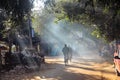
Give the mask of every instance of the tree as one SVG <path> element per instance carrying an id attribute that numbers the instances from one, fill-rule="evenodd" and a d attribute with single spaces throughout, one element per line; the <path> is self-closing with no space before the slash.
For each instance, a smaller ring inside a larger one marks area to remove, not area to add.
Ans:
<path id="1" fill-rule="evenodd" d="M 10 35 L 15 36 L 15 32 L 20 30 L 19 29 L 23 30 L 21 28 L 23 27 L 21 27 L 23 23 L 23 22 L 28 20 L 30 16 L 31 10 L 33 6 L 33 1 L 35 0 L 1 0 L 0 3 L 0 10 L 3 10 L 4 12 L 5 19 L 2 19 L 0 22 L 1 23 L 3 24 L 6 30 L 5 29 L 6 38 L 7 36 L 7 41 L 10 41 L 8 42 L 9 44 L 10 49 L 9 47 L 10 50 L 9 50 L 11 53 L 11 47 L 13 43 L 14 39 L 13 41 L 14 38 L 9 36 L 12 36 Z M 3 34 L 1 34 L 1 37 L 3 37 Z M 2 33 L 4 30 L 1 30 Z M 7 32 L 9 33 L 6 33 Z"/>
<path id="2" fill-rule="evenodd" d="M 57 14 L 57 16 L 60 20 L 63 19 L 69 19 L 69 21 L 76 21 L 82 24 L 87 24 L 91 27 L 94 28 L 93 34 L 93 36 L 95 32 L 98 33 L 94 35 L 97 37 L 103 38 L 107 41 L 111 42 L 111 41 L 120 39 L 120 30 L 119 32 L 120 28 L 120 22 L 119 24 L 120 20 L 120 1 L 116 0 L 61 0 L 57 1 L 53 0 L 47 0 L 45 3 L 46 8 L 49 12 L 51 11 L 52 13 L 51 9 L 52 11 L 53 9 L 53 13 Z M 50 7 L 52 8 L 49 8 Z"/>

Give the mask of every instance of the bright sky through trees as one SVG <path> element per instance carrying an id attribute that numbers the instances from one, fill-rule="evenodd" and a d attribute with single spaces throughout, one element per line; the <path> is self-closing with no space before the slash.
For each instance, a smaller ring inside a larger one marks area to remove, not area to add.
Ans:
<path id="1" fill-rule="evenodd" d="M 34 6 L 33 11 L 36 10 L 34 11 L 41 10 L 44 8 L 44 1 L 42 0 L 35 0 L 34 2 Z"/>

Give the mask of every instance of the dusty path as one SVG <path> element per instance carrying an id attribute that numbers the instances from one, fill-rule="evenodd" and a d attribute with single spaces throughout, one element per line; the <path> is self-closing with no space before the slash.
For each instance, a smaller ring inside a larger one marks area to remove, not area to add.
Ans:
<path id="1" fill-rule="evenodd" d="M 37 72 L 30 73 L 26 73 L 18 74 L 19 72 L 15 73 L 17 74 L 12 73 L 11 75 L 11 73 L 7 73 L 3 75 L 1 75 L 1 80 L 120 80 L 120 78 L 118 77 L 116 77 L 114 70 L 113 65 L 109 64 L 105 62 L 104 63 L 98 62 L 97 62 L 94 60 L 87 59 L 87 60 L 79 58 L 77 60 L 73 60 L 68 66 L 64 66 L 63 59 L 59 57 L 47 57 L 46 60 L 47 64 L 43 65 L 42 64 L 41 71 Z"/>

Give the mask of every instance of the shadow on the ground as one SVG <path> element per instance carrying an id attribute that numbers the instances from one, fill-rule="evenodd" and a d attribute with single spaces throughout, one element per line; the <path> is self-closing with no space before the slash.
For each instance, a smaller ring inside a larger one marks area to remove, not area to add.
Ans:
<path id="1" fill-rule="evenodd" d="M 116 74 L 114 72 L 108 71 L 101 69 L 101 70 L 93 68 L 83 67 L 72 65 L 68 65 L 68 67 L 80 68 L 81 69 L 92 71 L 103 71 L 101 72 L 112 74 Z M 103 66 L 103 68 L 104 68 L 104 67 Z"/>
<path id="2" fill-rule="evenodd" d="M 52 63 L 47 63 L 44 65 L 44 69 L 42 69 L 38 72 L 33 72 L 29 73 L 19 74 L 19 71 L 18 74 L 13 74 L 15 73 L 9 74 L 4 74 L 0 77 L 2 77 L 1 80 L 33 80 L 31 79 L 36 80 L 40 80 L 40 78 L 45 78 L 45 80 L 110 80 L 100 75 L 93 75 L 89 74 L 77 73 L 67 71 L 67 68 L 71 67 L 76 68 L 78 68 L 90 71 L 97 71 L 97 70 L 90 68 L 77 66 L 75 65 L 64 66 L 66 65 L 57 63 L 57 61 L 56 61 Z M 103 72 L 107 73 L 114 74 L 114 73 L 106 71 Z M 90 64 L 83 64 L 82 62 L 82 65 L 87 65 L 87 66 Z M 36 79 L 37 78 L 39 79 Z"/>
<path id="3" fill-rule="evenodd" d="M 108 62 L 109 64 L 113 64 L 113 58 L 110 58 L 110 59 L 106 57 L 98 59 L 96 58 L 89 59 L 87 58 L 78 57 L 74 57 L 74 59 L 82 61 L 90 62 L 99 63 Z"/>
<path id="4" fill-rule="evenodd" d="M 48 74 L 50 75 L 45 75 L 47 76 L 43 75 L 47 78 L 55 78 L 51 80 L 110 80 L 102 76 L 98 75 L 90 75 L 92 74 L 87 75 L 89 74 L 77 73 L 67 71 L 67 68 L 72 67 L 81 68 L 87 70 L 92 70 L 94 69 L 87 68 L 79 67 L 72 65 L 66 66 L 62 64 L 53 63 L 55 64 L 53 64 L 54 66 L 53 67 L 57 69 L 58 70 L 55 70 L 59 72 L 52 72 Z M 51 67 L 52 67 L 53 66 L 51 66 Z M 58 68 L 56 68 L 56 67 L 57 67 Z"/>

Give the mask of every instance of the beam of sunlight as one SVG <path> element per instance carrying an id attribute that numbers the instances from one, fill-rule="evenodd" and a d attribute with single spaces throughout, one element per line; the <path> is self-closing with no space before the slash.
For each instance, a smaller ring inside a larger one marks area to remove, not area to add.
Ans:
<path id="1" fill-rule="evenodd" d="M 19 35 L 17 32 L 15 36 L 17 41 L 20 46 L 21 49 L 20 52 L 22 55 L 23 53 L 22 60 L 19 58 L 22 56 L 17 56 L 18 60 L 19 60 L 20 64 L 22 64 L 28 68 L 33 68 L 34 69 L 38 67 L 39 67 L 36 61 L 34 60 L 37 60 L 33 58 L 36 56 L 36 53 L 28 50 L 26 49 L 29 48 L 29 43 L 28 45 L 29 40 L 25 37 L 27 36 Z M 14 55 L 18 55 L 20 54 L 16 54 Z M 24 61 L 23 62 L 23 60 L 24 60 Z"/>
<path id="2" fill-rule="evenodd" d="M 55 51 L 50 53 L 50 54 L 55 53 L 57 54 L 58 52 L 61 56 L 62 54 L 62 49 L 64 45 L 65 44 L 66 44 L 70 47 L 71 47 L 74 52 L 74 55 L 85 56 L 85 58 L 91 56 L 89 55 L 94 55 L 93 58 L 95 58 L 98 54 L 97 55 L 98 51 L 97 50 L 99 49 L 95 48 L 96 47 L 96 43 L 95 43 L 94 39 L 91 38 L 86 36 L 85 33 L 86 35 L 85 30 L 87 29 L 83 27 L 83 25 L 75 23 L 67 23 L 67 24 L 63 21 L 58 22 L 58 24 L 54 23 L 54 18 L 49 18 L 51 19 L 47 20 L 46 24 L 44 24 L 44 29 L 40 31 L 44 34 L 42 35 L 41 36 L 42 40 L 50 45 L 50 47 Z M 96 49 L 96 51 L 93 52 L 91 49 L 92 48 L 94 48 L 94 50 Z M 87 33 L 90 34 L 89 30 Z M 91 57 L 92 59 L 92 56 Z"/>

